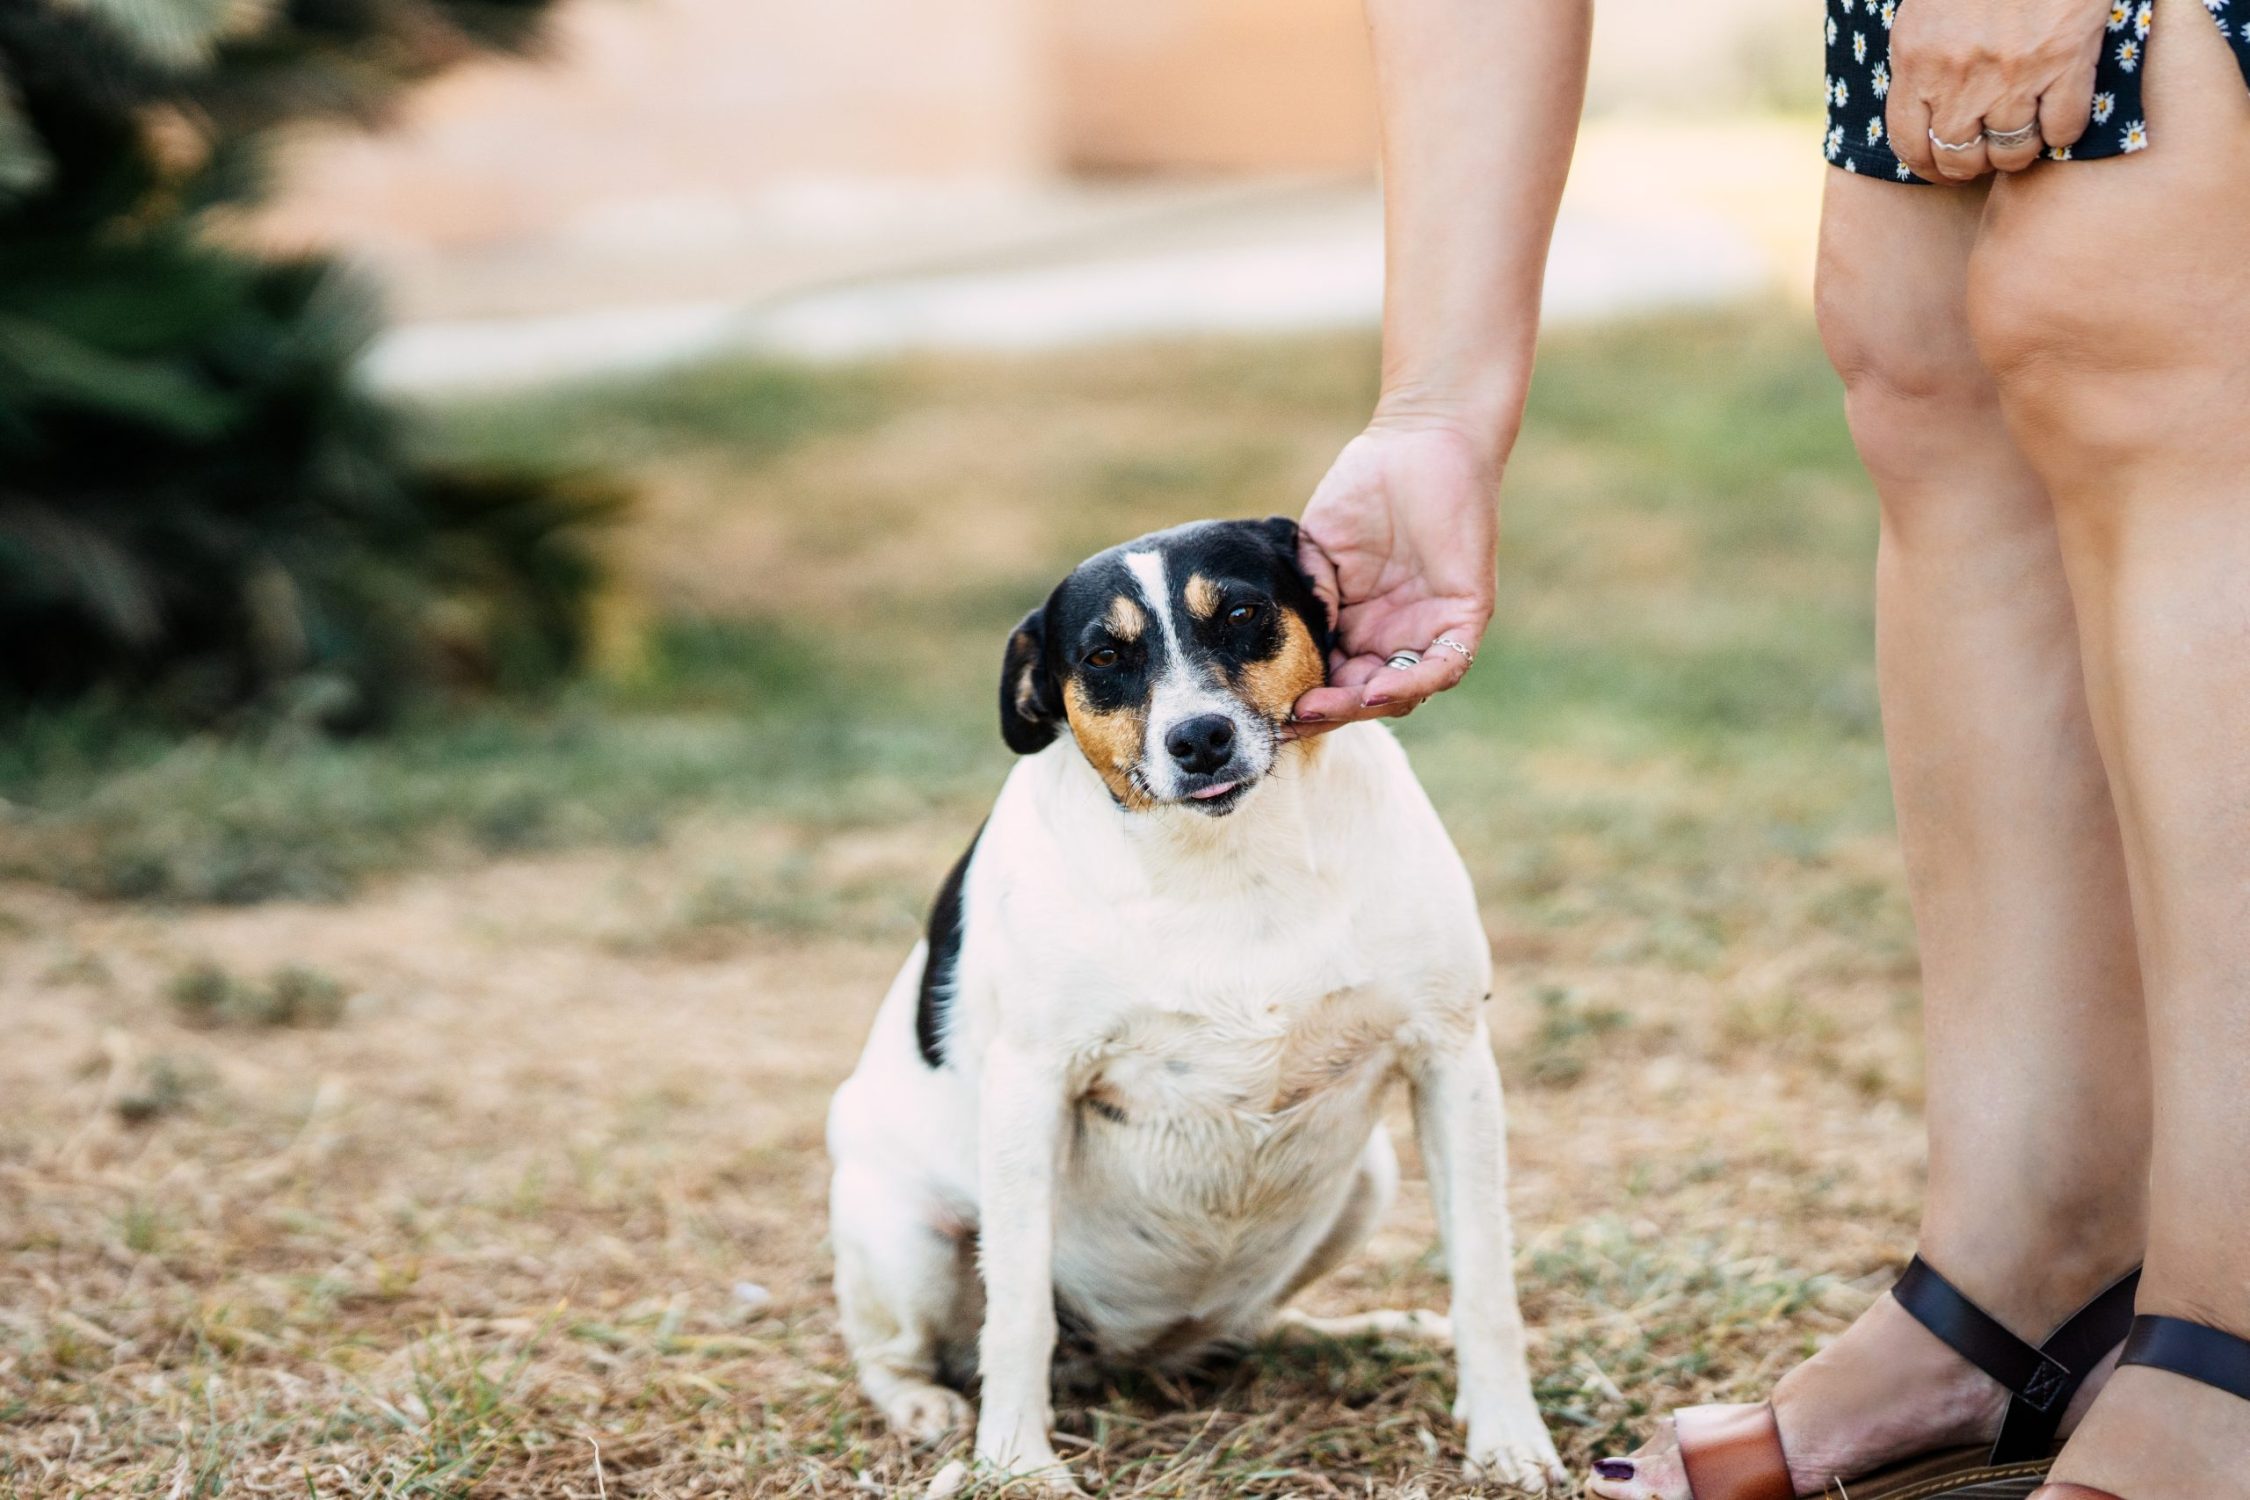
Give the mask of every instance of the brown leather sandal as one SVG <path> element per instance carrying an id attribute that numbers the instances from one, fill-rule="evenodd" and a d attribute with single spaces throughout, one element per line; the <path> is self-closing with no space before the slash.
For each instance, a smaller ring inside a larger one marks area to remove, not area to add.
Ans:
<path id="1" fill-rule="evenodd" d="M 2067 1407 L 2085 1377 L 2126 1335 L 2139 1274 L 2137 1269 L 2099 1293 L 2035 1348 L 2009 1331 L 1916 1256 L 1893 1289 L 1894 1300 L 1946 1344 L 2009 1391 L 2010 1398 L 1999 1436 L 1990 1449 L 1956 1448 L 1930 1453 L 1849 1482 L 1850 1500 L 2023 1500 L 2043 1482 L 2057 1448 L 2056 1434 Z M 1695 1500 L 1796 1500 L 1771 1403 L 1688 1407 L 1673 1414 L 1682 1463 Z"/>
<path id="2" fill-rule="evenodd" d="M 2134 1318 L 2119 1365 L 2141 1365 L 2173 1372 L 2250 1402 L 2250 1340 L 2192 1321 L 2158 1315 L 2145 1315 Z M 2031 1500 L 2121 1500 L 2112 1493 L 2076 1483 L 2058 1482 L 2040 1487 Z"/>

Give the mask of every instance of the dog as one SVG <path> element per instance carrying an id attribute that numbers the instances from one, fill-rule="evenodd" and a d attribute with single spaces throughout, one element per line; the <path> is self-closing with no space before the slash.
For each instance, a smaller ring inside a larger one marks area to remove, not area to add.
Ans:
<path id="1" fill-rule="evenodd" d="M 1059 1337 L 1095 1361 L 1175 1365 L 1276 1334 L 1419 1333 L 1454 1347 L 1471 1474 L 1535 1490 L 1564 1479 L 1532 1394 L 1513 1274 L 1501 1088 L 1482 1005 L 1491 997 L 1491 955 L 1465 868 L 1393 736 L 1374 722 L 1292 739 L 1291 704 L 1325 680 L 1330 621 L 1297 562 L 1298 528 L 1278 519 L 1194 523 L 1113 547 L 1075 568 L 1008 638 L 999 693 L 1002 736 L 1019 759 L 974 841 L 943 882 L 926 931 L 881 1003 L 862 1057 L 829 1113 L 832 1242 L 841 1325 L 863 1390 L 897 1433 L 927 1442 L 968 1424 L 971 1407 L 945 1380 L 981 1380 L 974 1452 L 980 1467 L 1071 1493 L 1051 1439 L 1051 1381 Z M 1398 1168 L 1380 1112 L 1391 1079 L 1406 1078 L 1453 1285 L 1451 1317 L 1393 1312 L 1319 1321 L 1285 1309 L 1289 1299 L 1359 1247 L 1394 1195 Z"/>

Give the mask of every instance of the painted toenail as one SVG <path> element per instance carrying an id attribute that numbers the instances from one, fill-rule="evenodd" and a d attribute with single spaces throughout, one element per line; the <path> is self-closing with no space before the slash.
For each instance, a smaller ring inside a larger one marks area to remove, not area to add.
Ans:
<path id="1" fill-rule="evenodd" d="M 1601 1478 L 1609 1480 L 1628 1480 L 1634 1477 L 1635 1467 L 1632 1461 L 1623 1459 L 1603 1459 L 1595 1461 L 1594 1472 Z"/>

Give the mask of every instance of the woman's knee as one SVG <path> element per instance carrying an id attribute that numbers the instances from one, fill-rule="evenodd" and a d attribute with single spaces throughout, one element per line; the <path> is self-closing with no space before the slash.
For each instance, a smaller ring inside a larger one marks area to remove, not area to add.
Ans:
<path id="1" fill-rule="evenodd" d="M 1944 487 L 1959 472 L 1964 444 L 2007 443 L 1994 387 L 1964 329 L 1958 298 L 1871 280 L 1825 257 L 1816 290 L 1816 314 L 1825 349 L 1844 387 L 1846 418 L 1860 456 L 1889 509 L 1908 503 L 1928 485 Z"/>
<path id="2" fill-rule="evenodd" d="M 2115 241 L 2069 233 L 2065 216 L 2019 205 L 2012 211 L 1995 212 L 1970 259 L 1966 322 L 1979 357 L 2028 443 L 2098 441 L 2109 424 L 2102 411 L 2103 391 L 2136 360 L 2148 329 L 2133 322 L 2148 311 L 2147 299 L 2129 287 L 2133 273 L 2105 248 Z"/>
<path id="3" fill-rule="evenodd" d="M 2217 292 L 2212 277 L 2167 277 L 2166 255 L 2139 231 L 2100 235 L 2084 217 L 2060 212 L 2000 214 L 1971 259 L 1967 322 L 2020 445 L 2063 502 L 2080 493 L 2108 493 L 2119 474 L 2193 437 L 2196 426 L 2218 414 L 2211 409 L 2212 375 L 2232 386 L 2233 335 L 2213 344 L 2213 323 L 2238 326 L 2250 302 L 2196 294 L 2195 287 Z"/>
<path id="4" fill-rule="evenodd" d="M 2241 328 L 2250 311 L 2250 274 L 2240 250 L 2250 233 L 2250 111 L 2232 55 L 2191 0 L 2159 0 L 2158 28 L 2165 41 L 2152 51 L 2147 84 L 2152 149 L 2116 159 L 2037 167 L 1995 186 L 1969 262 L 1966 321 L 2034 460 L 2072 473 L 2129 461 L 2190 435 L 2193 422 L 2209 419 L 2196 392 L 2214 381 L 2231 387 L 2243 362 Z"/>

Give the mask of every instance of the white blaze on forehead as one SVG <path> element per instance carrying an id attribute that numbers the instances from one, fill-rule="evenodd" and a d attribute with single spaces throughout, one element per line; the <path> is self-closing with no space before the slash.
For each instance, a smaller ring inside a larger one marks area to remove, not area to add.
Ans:
<path id="1" fill-rule="evenodd" d="M 1246 777 L 1262 776 L 1270 766 L 1273 752 L 1270 737 L 1237 697 L 1209 672 L 1194 669 L 1180 640 L 1171 602 L 1166 561 L 1158 551 L 1127 552 L 1123 560 L 1157 626 L 1154 634 L 1144 635 L 1144 646 L 1156 659 L 1150 691 L 1142 774 L 1158 800 L 1167 801 L 1181 797 L 1181 773 L 1163 743 L 1170 728 L 1203 714 L 1221 714 L 1235 724 L 1239 762 Z"/>
<path id="2" fill-rule="evenodd" d="M 1160 676 L 1171 676 L 1185 666 L 1170 607 L 1167 571 L 1163 555 L 1152 551 L 1137 551 L 1126 554 L 1124 564 L 1140 589 L 1146 609 L 1157 623 L 1163 644 L 1163 667 Z"/>

